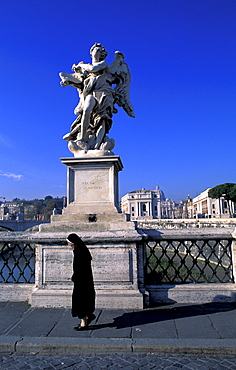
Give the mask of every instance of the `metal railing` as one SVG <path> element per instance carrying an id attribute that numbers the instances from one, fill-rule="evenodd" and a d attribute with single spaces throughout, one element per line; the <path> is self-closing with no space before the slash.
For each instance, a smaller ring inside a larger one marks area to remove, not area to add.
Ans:
<path id="1" fill-rule="evenodd" d="M 33 244 L 22 242 L 8 241 L 0 243 L 0 283 L 35 283 L 35 249 Z"/>
<path id="2" fill-rule="evenodd" d="M 232 249 L 232 237 L 223 235 L 216 237 L 191 237 L 186 235 L 180 238 L 175 236 L 163 237 L 154 237 L 148 236 L 147 240 L 142 240 L 142 245 L 144 245 L 145 255 L 144 261 L 140 260 L 141 265 L 140 268 L 144 265 L 144 285 L 203 283 L 234 283 Z M 20 236 L 11 237 L 8 232 L 0 242 L 0 283 L 35 283 L 35 244 L 45 243 L 48 245 L 55 243 L 59 245 L 65 243 L 64 240 L 45 239 L 43 240 L 31 235 L 29 240 L 18 237 Z"/>
<path id="3" fill-rule="evenodd" d="M 232 252 L 231 246 L 233 238 L 220 238 L 202 239 L 196 238 L 174 239 L 165 239 L 145 241 L 146 258 L 145 265 L 145 285 L 160 284 L 175 284 L 198 283 L 234 283 L 233 271 Z"/>

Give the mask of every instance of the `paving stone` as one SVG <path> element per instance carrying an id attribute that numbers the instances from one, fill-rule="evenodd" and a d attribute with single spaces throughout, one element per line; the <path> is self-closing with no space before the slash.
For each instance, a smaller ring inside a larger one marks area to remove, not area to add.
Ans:
<path id="1" fill-rule="evenodd" d="M 74 356 L 51 356 L 47 355 L 41 356 L 36 354 L 32 356 L 11 354 L 8 355 L 0 356 L 1 370 L 22 369 L 31 369 L 35 370 L 48 369 L 89 369 L 98 370 L 102 368 L 111 369 L 146 369 L 169 369 L 173 370 L 180 369 L 199 369 L 204 370 L 215 369 L 236 369 L 236 358 L 233 356 L 207 356 L 159 354 L 160 355 L 138 355 L 130 354 L 110 355 L 112 354 L 95 356 L 92 355 L 88 356 L 82 355 Z"/>
<path id="2" fill-rule="evenodd" d="M 78 337 L 88 337 L 91 335 L 91 331 L 89 330 L 79 332 L 74 330 L 74 327 L 79 325 L 80 321 L 81 320 L 77 318 L 73 318 L 71 315 L 71 309 L 66 309 L 63 314 L 55 324 L 52 329 L 48 335 L 50 337 L 69 337 L 73 338 Z"/>
<path id="3" fill-rule="evenodd" d="M 166 308 L 160 309 L 145 310 L 139 311 L 134 312 L 134 318 L 132 334 L 133 338 L 177 338 L 177 335 L 172 313 L 170 309 Z"/>
<path id="4" fill-rule="evenodd" d="M 219 333 L 222 338 L 235 338 L 236 336 L 236 311 L 234 308 L 234 310 L 226 312 L 218 312 L 208 315 L 215 329 Z M 226 322 L 230 323 L 230 325 L 226 325 Z"/>
<path id="5" fill-rule="evenodd" d="M 133 311 L 111 310 L 103 310 L 100 315 L 98 323 L 91 325 L 92 332 L 92 336 L 97 338 L 101 337 L 112 338 L 131 338 L 131 328 L 133 321 Z"/>
<path id="6" fill-rule="evenodd" d="M 0 309 L 0 333 L 5 334 L 5 332 L 15 324 L 29 309 L 29 305 L 25 302 L 5 302 L 1 304 Z"/>
<path id="7" fill-rule="evenodd" d="M 22 320 L 19 320 L 18 324 L 14 326 L 11 330 L 8 331 L 7 335 L 16 335 L 33 337 L 36 336 L 40 337 L 41 336 L 46 336 L 52 329 L 60 319 L 64 312 L 64 309 L 46 308 L 32 308 L 26 315 L 22 317 Z"/>
<path id="8" fill-rule="evenodd" d="M 203 338 L 207 339 L 208 338 L 214 339 L 220 338 L 218 331 L 214 328 L 211 321 L 206 313 L 205 307 L 201 305 L 177 305 L 172 309 L 173 313 L 177 332 L 179 338 Z"/>

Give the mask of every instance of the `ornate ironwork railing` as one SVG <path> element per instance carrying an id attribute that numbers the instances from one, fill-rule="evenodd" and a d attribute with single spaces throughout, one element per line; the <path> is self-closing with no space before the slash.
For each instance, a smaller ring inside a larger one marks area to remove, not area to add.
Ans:
<path id="1" fill-rule="evenodd" d="M 0 283 L 35 283 L 35 250 L 34 246 L 28 243 L 22 242 L 12 242 L 9 241 L 0 243 Z"/>
<path id="2" fill-rule="evenodd" d="M 145 281 L 145 285 L 156 284 L 174 284 L 197 283 L 234 283 L 231 245 L 233 238 L 196 239 L 198 238 L 174 239 L 169 238 L 167 239 L 154 240 L 145 242 L 146 246 Z"/>
<path id="3" fill-rule="evenodd" d="M 173 236 L 157 238 L 149 236 L 148 240 L 141 242 L 145 245 L 144 280 L 145 285 L 200 283 L 234 283 L 232 255 L 232 242 L 234 239 L 225 235 L 217 237 L 191 237 L 186 235 L 182 237 Z M 31 236 L 31 240 L 14 238 L 9 235 L 3 237 L 0 243 L 0 283 L 35 283 L 35 245 L 42 241 Z M 55 240 L 44 240 L 43 243 L 51 243 Z M 64 240 L 58 242 L 63 244 Z"/>

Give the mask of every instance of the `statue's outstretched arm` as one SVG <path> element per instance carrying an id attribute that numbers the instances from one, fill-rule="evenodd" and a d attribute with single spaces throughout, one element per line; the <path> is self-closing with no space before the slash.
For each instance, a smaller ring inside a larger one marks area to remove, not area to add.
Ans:
<path id="1" fill-rule="evenodd" d="M 96 63 L 92 64 L 88 64 L 84 63 L 83 62 L 79 63 L 80 68 L 85 71 L 90 72 L 97 72 L 106 68 L 107 67 L 107 63 L 104 61 L 103 61 Z"/>

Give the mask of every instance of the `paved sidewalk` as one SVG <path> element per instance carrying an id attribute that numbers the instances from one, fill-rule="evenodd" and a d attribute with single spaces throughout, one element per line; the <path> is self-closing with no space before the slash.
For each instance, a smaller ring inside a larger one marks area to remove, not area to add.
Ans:
<path id="1" fill-rule="evenodd" d="M 179 304 L 174 304 L 150 309 L 138 310 L 96 310 L 96 320 L 93 321 L 88 330 L 80 332 L 74 331 L 73 327 L 77 325 L 79 320 L 71 317 L 70 309 L 58 308 L 37 308 L 28 306 L 26 302 L 0 302 L 0 353 L 8 353 L 29 354 L 33 353 L 48 354 L 84 354 L 129 353 L 159 353 L 225 355 L 236 355 L 236 303 Z"/>

